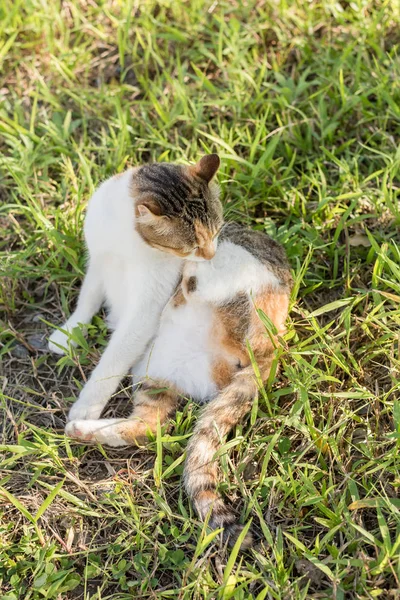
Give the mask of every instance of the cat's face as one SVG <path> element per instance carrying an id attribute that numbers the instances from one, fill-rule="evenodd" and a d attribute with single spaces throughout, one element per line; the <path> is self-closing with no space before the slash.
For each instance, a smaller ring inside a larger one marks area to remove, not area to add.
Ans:
<path id="1" fill-rule="evenodd" d="M 170 253 L 187 260 L 209 260 L 214 256 L 217 244 L 217 237 L 223 223 L 222 208 L 219 198 L 219 187 L 211 181 L 219 166 L 219 158 L 215 153 L 204 157 L 195 165 L 190 167 L 164 163 L 157 163 L 141 167 L 134 172 L 132 192 L 135 199 L 136 229 L 147 244 L 162 251 Z"/>

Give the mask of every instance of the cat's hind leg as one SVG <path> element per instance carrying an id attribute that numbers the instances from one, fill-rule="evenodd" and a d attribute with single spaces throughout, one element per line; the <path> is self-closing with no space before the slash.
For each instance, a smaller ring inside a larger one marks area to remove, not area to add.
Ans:
<path id="1" fill-rule="evenodd" d="M 59 354 L 64 354 L 65 350 L 68 346 L 69 334 L 78 324 L 88 324 L 96 312 L 100 309 L 105 297 L 101 277 L 100 269 L 90 262 L 81 288 L 76 309 L 63 326 L 53 332 L 49 339 L 49 351 Z"/>
<path id="2" fill-rule="evenodd" d="M 234 511 L 226 505 L 217 490 L 218 484 L 218 463 L 215 456 L 225 437 L 250 411 L 258 390 L 252 366 L 245 368 L 235 376 L 233 380 L 216 398 L 206 405 L 200 417 L 187 447 L 187 453 L 184 471 L 184 481 L 186 490 L 193 503 L 200 518 L 204 521 L 209 517 L 208 523 L 211 529 L 224 528 L 224 538 L 228 540 L 230 545 L 234 544 L 243 527 L 237 523 L 237 518 Z M 243 542 L 243 547 L 249 546 L 253 540 L 251 534 L 247 534 L 246 538 Z"/>
<path id="3" fill-rule="evenodd" d="M 218 451 L 224 439 L 232 430 L 251 410 L 254 400 L 258 393 L 259 384 L 267 381 L 274 358 L 277 339 L 273 341 L 266 333 L 265 328 L 255 309 L 251 314 L 251 319 L 247 339 L 253 351 L 259 373 L 256 377 L 252 364 L 237 371 L 228 385 L 204 408 L 195 428 L 194 433 L 188 444 L 184 473 L 184 480 L 186 491 L 193 502 L 197 512 L 203 521 L 209 518 L 208 523 L 212 529 L 224 529 L 223 536 L 233 546 L 244 527 L 237 522 L 235 512 L 226 505 L 218 492 Z M 279 334 L 284 333 L 284 325 L 287 314 L 288 302 L 288 294 L 285 289 L 281 293 L 266 290 L 255 299 L 255 306 L 259 307 L 272 320 Z M 249 532 L 242 543 L 242 547 L 248 547 L 253 539 Z M 243 352 L 247 349 L 243 343 Z"/>
<path id="4" fill-rule="evenodd" d="M 158 421 L 162 426 L 175 412 L 179 397 L 178 392 L 171 387 L 167 387 L 164 382 L 146 382 L 136 394 L 134 402 L 134 409 L 130 417 L 125 419 L 100 419 L 74 420 L 67 423 L 65 430 L 66 435 L 77 440 L 96 442 L 114 447 L 145 444 L 148 433 L 156 434 Z"/>

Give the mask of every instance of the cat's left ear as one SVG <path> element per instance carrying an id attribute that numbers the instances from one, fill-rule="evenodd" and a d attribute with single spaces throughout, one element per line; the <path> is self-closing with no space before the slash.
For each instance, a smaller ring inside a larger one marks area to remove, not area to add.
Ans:
<path id="1" fill-rule="evenodd" d="M 193 174 L 201 178 L 209 183 L 216 173 L 220 165 L 220 160 L 218 154 L 211 154 L 202 157 L 194 166 L 190 167 Z"/>
<path id="2" fill-rule="evenodd" d="M 159 206 L 157 202 L 150 198 L 147 198 L 140 201 L 136 206 L 136 215 L 140 222 L 149 224 L 158 221 L 161 217 L 161 211 Z"/>

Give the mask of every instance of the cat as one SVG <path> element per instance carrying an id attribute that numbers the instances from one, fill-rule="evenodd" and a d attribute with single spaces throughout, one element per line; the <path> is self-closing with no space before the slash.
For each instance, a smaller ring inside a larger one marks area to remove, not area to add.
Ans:
<path id="1" fill-rule="evenodd" d="M 264 233 L 249 230 L 235 223 L 227 223 L 222 228 L 216 253 L 212 260 L 203 262 L 184 262 L 182 280 L 162 313 L 157 334 L 142 358 L 133 368 L 134 385 L 142 382 L 141 389 L 135 394 L 133 414 L 127 419 L 71 420 L 66 427 L 66 433 L 73 438 L 85 441 L 95 441 L 113 446 L 122 446 L 145 443 L 148 432 L 156 433 L 158 420 L 162 425 L 174 413 L 180 397 L 191 397 L 202 403 L 207 402 L 188 445 L 184 473 L 185 487 L 200 517 L 204 520 L 209 516 L 209 526 L 214 529 L 223 528 L 225 537 L 233 545 L 243 527 L 237 523 L 235 514 L 223 501 L 217 491 L 217 465 L 214 459 L 222 440 L 243 417 L 250 411 L 259 386 L 247 349 L 248 341 L 259 369 L 259 382 L 266 383 L 273 359 L 277 336 L 284 333 L 292 281 L 285 253 L 281 246 Z M 269 317 L 276 329 L 271 337 L 259 318 L 258 309 Z M 243 542 L 243 548 L 251 544 L 252 537 L 250 532 Z"/>
<path id="2" fill-rule="evenodd" d="M 219 232 L 223 221 L 218 185 L 212 181 L 221 163 L 217 154 L 205 155 L 196 165 L 187 166 L 165 163 L 156 163 L 133 168 L 102 183 L 89 202 L 84 227 L 84 234 L 89 256 L 87 270 L 80 293 L 76 309 L 64 325 L 50 336 L 48 349 L 61 355 L 68 344 L 70 332 L 79 324 L 87 324 L 104 303 L 109 307 L 108 321 L 113 334 L 97 366 L 70 410 L 69 419 L 97 419 L 123 377 L 144 353 L 158 326 L 161 312 L 175 290 L 185 260 L 196 261 L 209 260 L 214 256 Z"/>
<path id="3" fill-rule="evenodd" d="M 113 446 L 145 443 L 148 432 L 156 433 L 158 421 L 163 425 L 174 412 L 181 397 L 189 397 L 206 404 L 188 446 L 184 472 L 185 487 L 200 517 L 208 522 L 211 528 L 222 528 L 224 537 L 233 545 L 242 528 L 233 512 L 218 494 L 218 467 L 214 457 L 223 439 L 250 411 L 260 383 L 267 381 L 273 359 L 277 336 L 284 333 L 292 281 L 285 253 L 281 246 L 264 233 L 253 231 L 234 223 L 225 223 L 220 231 L 215 255 L 207 261 L 194 261 L 192 256 L 181 264 L 181 279 L 162 312 L 157 313 L 157 326 L 153 337 L 132 369 L 135 386 L 142 383 L 135 395 L 133 413 L 129 419 L 98 419 L 99 413 L 94 417 L 88 411 L 77 417 L 72 407 L 65 434 L 82 441 L 95 441 Z M 275 326 L 274 335 L 268 334 L 259 317 L 258 310 L 263 311 Z M 260 372 L 256 378 L 247 348 L 249 343 Z M 251 533 L 243 541 L 244 547 L 251 543 Z"/>

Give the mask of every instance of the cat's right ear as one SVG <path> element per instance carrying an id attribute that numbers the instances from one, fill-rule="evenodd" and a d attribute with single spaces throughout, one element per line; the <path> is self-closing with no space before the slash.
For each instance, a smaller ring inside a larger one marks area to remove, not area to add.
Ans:
<path id="1" fill-rule="evenodd" d="M 194 166 L 190 167 L 193 174 L 199 177 L 209 183 L 216 173 L 220 165 L 220 160 L 217 154 L 204 155 Z"/>

